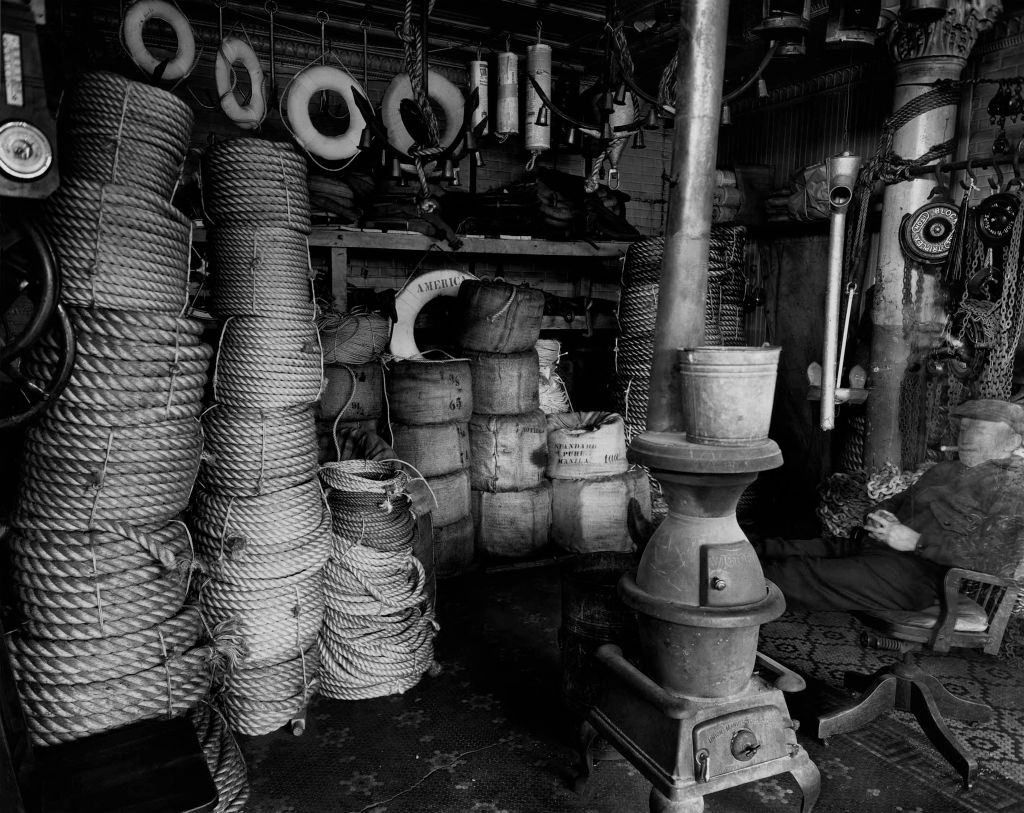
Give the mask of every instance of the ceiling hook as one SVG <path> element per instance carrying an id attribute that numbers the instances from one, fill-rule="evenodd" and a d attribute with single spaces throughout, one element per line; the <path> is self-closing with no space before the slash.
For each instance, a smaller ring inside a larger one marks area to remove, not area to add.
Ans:
<path id="1" fill-rule="evenodd" d="M 989 184 L 993 191 L 997 192 L 1000 191 L 1003 185 L 1004 177 L 998 160 L 998 156 L 994 154 L 993 157 L 993 170 L 995 174 L 995 178 L 990 176 L 988 179 Z"/>

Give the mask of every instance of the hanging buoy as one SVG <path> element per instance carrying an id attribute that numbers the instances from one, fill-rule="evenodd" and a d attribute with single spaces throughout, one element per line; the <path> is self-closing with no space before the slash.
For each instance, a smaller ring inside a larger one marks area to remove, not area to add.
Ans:
<path id="1" fill-rule="evenodd" d="M 507 51 L 498 54 L 498 64 L 497 114 L 494 129 L 495 133 L 504 138 L 519 133 L 518 82 L 518 56 L 514 53 Z"/>
<path id="2" fill-rule="evenodd" d="M 390 348 L 391 354 L 397 358 L 404 359 L 420 357 L 420 352 L 414 338 L 414 328 L 417 315 L 426 303 L 440 296 L 456 296 L 463 282 L 477 278 L 466 272 L 450 269 L 427 272 L 409 281 L 395 298 L 395 311 L 397 318 L 393 326 Z"/>
<path id="3" fill-rule="evenodd" d="M 338 161 L 348 160 L 357 154 L 360 137 L 366 122 L 354 102 L 353 90 L 358 89 L 360 93 L 366 94 L 356 80 L 341 68 L 331 65 L 318 65 L 304 70 L 295 76 L 289 86 L 287 96 L 287 117 L 295 138 L 302 147 L 311 153 L 327 160 Z M 309 103 L 314 94 L 323 91 L 332 91 L 342 96 L 347 107 L 349 116 L 349 126 L 343 134 L 332 136 L 325 135 L 316 129 L 309 115 Z"/>
<path id="4" fill-rule="evenodd" d="M 439 137 L 439 146 L 446 149 L 453 144 L 460 135 L 462 129 L 464 110 L 464 100 L 462 94 L 456 86 L 445 77 L 433 70 L 429 70 L 427 79 L 428 95 L 444 112 L 444 131 Z M 412 99 L 414 95 L 408 73 L 403 73 L 395 76 L 386 90 L 382 102 L 381 116 L 387 131 L 389 144 L 398 151 L 407 154 L 414 144 L 414 138 L 408 131 L 400 115 L 400 104 L 403 99 Z"/>
<path id="5" fill-rule="evenodd" d="M 489 88 L 488 65 L 486 61 L 478 59 L 470 62 L 469 67 L 469 89 L 471 94 L 473 90 L 478 90 L 478 104 L 472 115 L 471 122 L 474 129 L 488 116 L 489 101 L 488 96 Z M 490 126 L 489 121 L 478 135 L 485 135 L 489 132 Z"/>
<path id="6" fill-rule="evenodd" d="M 176 42 L 175 57 L 167 63 L 161 76 L 161 80 L 172 81 L 182 79 L 190 74 L 196 62 L 194 34 L 188 20 L 178 8 L 165 0 L 140 0 L 127 8 L 122 25 L 122 37 L 124 44 L 135 64 L 149 76 L 153 76 L 163 62 L 151 53 L 143 40 L 143 31 L 149 19 L 159 19 L 165 22 L 172 28 Z"/>
<path id="7" fill-rule="evenodd" d="M 525 144 L 527 151 L 537 154 L 550 148 L 551 138 L 551 124 L 538 124 L 538 115 L 544 105 L 538 92 L 530 81 L 526 87 Z M 551 69 L 552 61 L 552 50 L 550 46 L 542 43 L 537 43 L 527 48 L 527 64 L 528 76 L 537 82 L 548 98 L 550 98 L 552 81 Z"/>
<path id="8" fill-rule="evenodd" d="M 236 37 L 230 36 L 223 40 L 218 51 L 215 64 L 215 77 L 217 92 L 223 112 L 237 125 L 244 129 L 254 129 L 260 125 L 265 118 L 267 110 L 263 71 L 255 51 L 249 43 Z M 233 89 L 232 66 L 240 62 L 248 73 L 251 90 L 251 96 L 248 104 L 242 105 L 238 100 Z"/>

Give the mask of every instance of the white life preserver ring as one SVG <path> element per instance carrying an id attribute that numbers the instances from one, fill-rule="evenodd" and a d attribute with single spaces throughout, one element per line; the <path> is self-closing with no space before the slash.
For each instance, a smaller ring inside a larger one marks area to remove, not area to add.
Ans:
<path id="1" fill-rule="evenodd" d="M 244 129 L 254 129 L 260 125 L 265 118 L 267 110 L 263 71 L 256 53 L 249 43 L 237 37 L 229 36 L 222 41 L 216 57 L 215 68 L 216 87 L 222 110 L 235 124 Z M 249 103 L 244 106 L 240 104 L 234 93 L 232 77 L 232 65 L 240 62 L 248 73 L 252 91 Z"/>
<path id="2" fill-rule="evenodd" d="M 460 135 L 462 129 L 465 103 L 461 91 L 449 80 L 433 70 L 428 70 L 428 96 L 443 110 L 445 118 L 444 130 L 439 139 L 440 146 L 446 148 L 452 145 Z M 405 126 L 400 113 L 400 104 L 403 99 L 413 99 L 413 94 L 410 80 L 407 72 L 395 76 L 386 90 L 382 101 L 381 112 L 384 125 L 387 131 L 389 145 L 406 155 L 415 142 Z"/>
<path id="3" fill-rule="evenodd" d="M 171 26 L 176 40 L 176 52 L 174 58 L 168 62 L 161 79 L 172 81 L 185 78 L 190 74 L 196 62 L 195 41 L 193 31 L 187 19 L 177 7 L 165 0 L 138 0 L 126 10 L 122 26 L 122 35 L 125 46 L 136 65 L 151 77 L 162 62 L 150 52 L 143 40 L 143 31 L 146 24 L 152 17 L 162 20 Z"/>
<path id="4" fill-rule="evenodd" d="M 350 159 L 357 153 L 360 137 L 365 125 L 365 121 L 354 101 L 353 90 L 357 89 L 365 96 L 365 92 L 355 79 L 341 68 L 330 65 L 318 65 L 304 70 L 294 77 L 288 90 L 287 105 L 287 116 L 295 138 L 303 148 L 316 155 L 327 160 L 337 161 Z M 324 90 L 335 92 L 342 96 L 348 109 L 349 125 L 345 133 L 335 136 L 327 136 L 318 131 L 312 122 L 309 112 L 309 102 L 313 94 Z"/>
<path id="5" fill-rule="evenodd" d="M 417 316 L 426 303 L 440 296 L 455 297 L 464 281 L 478 279 L 473 274 L 453 269 L 443 269 L 428 272 L 418 276 L 408 282 L 395 298 L 395 310 L 397 318 L 393 326 L 389 350 L 394 357 L 403 359 L 414 358 L 421 355 L 414 336 L 414 327 Z"/>

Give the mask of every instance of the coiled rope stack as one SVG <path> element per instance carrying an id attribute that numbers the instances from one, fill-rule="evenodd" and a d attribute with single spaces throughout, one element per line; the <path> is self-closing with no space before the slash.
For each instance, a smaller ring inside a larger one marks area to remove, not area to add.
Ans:
<path id="1" fill-rule="evenodd" d="M 201 605 L 211 624 L 224 626 L 236 635 L 238 647 L 230 669 L 218 683 L 218 700 L 232 729 L 246 734 L 268 733 L 291 721 L 297 731 L 302 727 L 305 709 L 317 685 L 318 661 L 315 643 L 323 615 L 322 570 L 330 548 L 329 517 L 317 477 L 317 444 L 314 405 L 321 390 L 322 360 L 311 295 L 308 249 L 309 215 L 304 160 L 286 145 L 242 137 L 210 147 L 202 161 L 203 208 L 210 225 L 209 260 L 216 314 L 224 320 L 213 377 L 213 403 L 204 414 L 205 453 L 192 510 L 197 550 L 209 571 L 201 590 Z"/>
<path id="2" fill-rule="evenodd" d="M 434 664 L 434 639 L 438 628 L 426 593 L 424 568 L 413 554 L 414 518 L 407 489 L 408 479 L 397 463 L 355 460 L 326 463 L 320 470 L 332 514 L 333 546 L 325 573 L 324 587 L 327 607 L 318 646 L 322 663 L 321 692 L 332 698 L 354 700 L 402 693 L 414 686 Z"/>
<path id="3" fill-rule="evenodd" d="M 33 740 L 41 744 L 65 742 L 143 719 L 183 714 L 208 693 L 211 673 L 222 658 L 220 639 L 198 646 L 203 626 L 197 608 L 185 603 L 194 580 L 193 541 L 179 516 L 188 504 L 202 448 L 198 419 L 212 349 L 201 341 L 202 323 L 184 316 L 188 277 L 189 221 L 168 203 L 181 169 L 192 121 L 188 107 L 169 93 L 107 73 L 85 74 L 67 97 L 61 122 L 65 182 L 44 206 L 44 224 L 64 273 L 62 295 L 77 333 L 78 352 L 67 388 L 27 435 L 18 505 L 9 539 L 18 609 L 26 621 L 11 638 L 13 658 Z M 24 367 L 30 378 L 46 379 L 61 359 L 57 344 L 48 338 L 35 346 Z"/>

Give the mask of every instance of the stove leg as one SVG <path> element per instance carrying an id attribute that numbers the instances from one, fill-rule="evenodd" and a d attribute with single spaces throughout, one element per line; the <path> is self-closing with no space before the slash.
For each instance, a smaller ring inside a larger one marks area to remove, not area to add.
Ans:
<path id="1" fill-rule="evenodd" d="M 790 771 L 801 790 L 803 795 L 801 806 L 801 813 L 812 813 L 820 792 L 820 771 L 804 751 L 797 766 Z"/>
<path id="2" fill-rule="evenodd" d="M 650 813 L 703 813 L 705 806 L 703 796 L 697 795 L 677 800 L 671 800 L 658 791 L 656 787 L 652 787 L 650 798 Z"/>
<path id="3" fill-rule="evenodd" d="M 583 790 L 592 773 L 594 765 L 592 755 L 592 750 L 594 743 L 598 737 L 598 731 L 585 719 L 580 726 L 578 736 L 578 769 L 573 781 L 573 791 L 579 795 Z"/>

